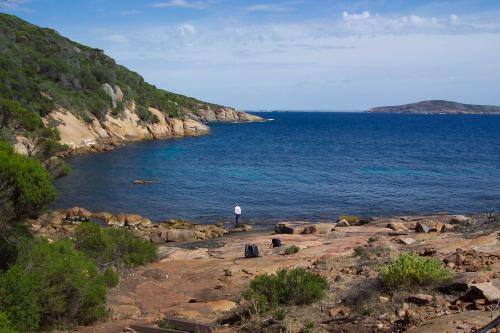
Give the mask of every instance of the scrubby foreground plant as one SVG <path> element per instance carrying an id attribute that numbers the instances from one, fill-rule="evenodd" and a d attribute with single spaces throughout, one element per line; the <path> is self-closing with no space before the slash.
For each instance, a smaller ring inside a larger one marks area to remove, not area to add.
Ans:
<path id="1" fill-rule="evenodd" d="M 245 298 L 254 302 L 260 310 L 268 310 L 281 305 L 299 305 L 310 304 L 322 298 L 324 294 L 327 284 L 326 280 L 318 274 L 307 270 L 303 268 L 295 268 L 293 269 L 280 269 L 274 274 L 270 275 L 266 274 L 258 276 L 251 281 L 249 288 L 242 294 Z"/>
<path id="2" fill-rule="evenodd" d="M 134 237 L 130 231 L 124 228 L 103 228 L 90 222 L 81 224 L 76 230 L 75 237 L 75 245 L 77 249 L 83 252 L 88 256 L 96 261 L 101 267 L 113 265 L 132 267 L 144 264 L 153 261 L 156 257 L 156 248 L 151 242 Z"/>
<path id="3" fill-rule="evenodd" d="M 380 268 L 380 276 L 383 287 L 394 289 L 399 288 L 409 288 L 415 286 L 420 286 L 431 285 L 441 283 L 451 278 L 451 274 L 444 266 L 442 262 L 438 259 L 430 257 L 424 257 L 412 252 L 405 252 L 390 263 Z"/>
<path id="4" fill-rule="evenodd" d="M 0 277 L 0 311 L 5 313 L 13 328 L 21 332 L 29 332 L 49 328 L 81 324 L 88 324 L 107 316 L 107 311 L 105 307 L 106 279 L 99 273 L 95 263 L 81 252 L 76 250 L 70 240 L 59 241 L 49 244 L 45 239 L 37 239 L 23 245 L 14 264 Z"/>

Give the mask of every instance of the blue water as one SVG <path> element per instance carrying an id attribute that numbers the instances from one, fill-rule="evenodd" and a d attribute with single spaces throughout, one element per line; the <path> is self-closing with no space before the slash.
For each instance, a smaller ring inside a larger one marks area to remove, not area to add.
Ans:
<path id="1" fill-rule="evenodd" d="M 206 222 L 232 218 L 233 203 L 241 204 L 245 220 L 261 225 L 283 219 L 331 219 L 340 214 L 378 215 L 444 212 L 461 213 L 500 210 L 500 117 L 464 115 L 402 115 L 351 113 L 310 113 L 274 112 L 261 115 L 275 120 L 264 123 L 234 124 L 211 124 L 211 134 L 203 137 L 133 143 L 112 152 L 74 157 L 68 160 L 73 170 L 72 174 L 57 181 L 60 197 L 56 203 L 57 207 L 83 206 L 94 211 L 133 212 L 158 220 L 180 218 Z M 157 179 L 158 184 L 132 185 L 132 179 Z"/>

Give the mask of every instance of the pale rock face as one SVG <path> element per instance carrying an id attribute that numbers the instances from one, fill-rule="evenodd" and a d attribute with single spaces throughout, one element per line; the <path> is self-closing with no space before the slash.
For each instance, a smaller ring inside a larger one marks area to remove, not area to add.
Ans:
<path id="1" fill-rule="evenodd" d="M 209 127 L 199 122 L 195 121 L 191 119 L 185 119 L 183 122 L 184 134 L 194 136 L 208 133 L 209 131 Z"/>
<path id="2" fill-rule="evenodd" d="M 151 138 L 150 134 L 146 127 L 138 125 L 140 119 L 135 113 L 128 109 L 125 109 L 122 117 L 115 118 L 108 114 L 105 119 L 104 123 L 104 127 L 115 136 L 122 140 L 140 140 L 146 138 Z"/>
<path id="3" fill-rule="evenodd" d="M 116 107 L 116 95 L 114 90 L 112 86 L 107 83 L 103 83 L 105 84 L 102 84 L 101 89 L 103 89 L 106 94 L 111 98 L 113 107 Z"/>
<path id="4" fill-rule="evenodd" d="M 172 129 L 172 132 L 174 136 L 184 136 L 184 121 L 176 118 L 169 118 L 168 121 Z"/>
<path id="5" fill-rule="evenodd" d="M 32 154 L 32 151 L 35 146 L 32 140 L 26 137 L 22 136 L 16 136 L 16 142 L 13 146 L 15 152 L 19 154 L 27 156 Z"/>
<path id="6" fill-rule="evenodd" d="M 230 108 L 221 107 L 217 109 L 205 109 L 197 111 L 197 117 L 205 122 L 253 122 L 265 121 L 260 117 Z"/>
<path id="7" fill-rule="evenodd" d="M 123 100 L 124 95 L 121 89 L 118 85 L 116 85 L 114 86 L 114 90 L 116 101 L 117 102 L 122 102 Z"/>
<path id="8" fill-rule="evenodd" d="M 158 139 L 172 137 L 173 135 L 172 133 L 173 131 L 171 126 L 167 121 L 164 114 L 160 111 L 154 108 L 149 107 L 149 111 L 155 115 L 156 115 L 160 122 L 156 124 L 152 124 L 148 125 L 148 129 L 154 139 Z"/>
<path id="9" fill-rule="evenodd" d="M 90 126 L 70 112 L 62 110 L 57 110 L 49 114 L 48 117 L 54 120 L 59 124 L 56 126 L 61 138 L 60 142 L 71 147 L 80 147 L 87 146 L 96 142 L 96 139 L 101 138 L 100 134 L 104 134 L 104 131 L 98 122 L 93 122 L 91 126 Z M 104 137 L 109 137 L 106 132 Z"/>

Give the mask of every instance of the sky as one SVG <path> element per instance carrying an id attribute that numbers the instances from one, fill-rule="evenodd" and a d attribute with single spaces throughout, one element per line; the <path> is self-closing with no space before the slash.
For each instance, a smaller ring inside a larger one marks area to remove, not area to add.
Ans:
<path id="1" fill-rule="evenodd" d="M 429 99 L 445 99 L 466 103 L 500 105 L 500 0 L 464 0 L 448 1 L 406 0 L 286 0 L 282 1 L 206 0 L 86 0 L 9 0 L 0 10 L 15 15 L 40 26 L 53 28 L 63 35 L 84 44 L 102 49 L 119 63 L 139 73 L 149 82 L 161 88 L 208 101 L 247 110 L 365 110 L 373 106 L 404 104 Z"/>

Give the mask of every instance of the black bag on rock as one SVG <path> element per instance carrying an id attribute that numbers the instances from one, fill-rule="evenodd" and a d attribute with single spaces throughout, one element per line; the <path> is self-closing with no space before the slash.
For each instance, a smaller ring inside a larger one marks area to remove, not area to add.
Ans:
<path id="1" fill-rule="evenodd" d="M 249 244 L 245 245 L 245 257 L 247 258 L 251 258 L 258 257 L 259 255 L 259 251 L 257 245 L 253 244 Z"/>
<path id="2" fill-rule="evenodd" d="M 272 246 L 273 248 L 277 247 L 281 247 L 282 243 L 281 245 L 281 240 L 277 238 L 273 238 L 272 241 Z"/>

